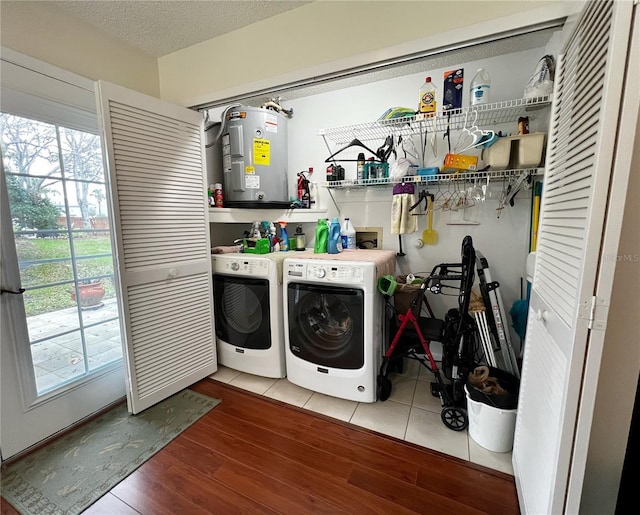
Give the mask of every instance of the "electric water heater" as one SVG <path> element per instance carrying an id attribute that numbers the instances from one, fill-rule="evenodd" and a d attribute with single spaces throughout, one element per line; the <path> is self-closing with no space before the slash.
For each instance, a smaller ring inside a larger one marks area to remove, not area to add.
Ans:
<path id="1" fill-rule="evenodd" d="M 287 118 L 284 114 L 267 108 L 238 106 L 227 112 L 225 123 L 225 131 L 222 136 L 222 146 L 224 181 L 224 207 L 265 208 L 288 208 L 291 204 L 288 193 L 288 183 Z"/>

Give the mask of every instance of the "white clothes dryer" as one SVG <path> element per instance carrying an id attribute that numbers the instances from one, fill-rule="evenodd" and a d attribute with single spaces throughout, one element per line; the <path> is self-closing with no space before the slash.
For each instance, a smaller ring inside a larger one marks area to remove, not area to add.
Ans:
<path id="1" fill-rule="evenodd" d="M 340 260 L 309 258 L 287 258 L 284 263 L 283 274 L 285 341 L 285 352 L 288 380 L 294 384 L 323 394 L 355 401 L 371 403 L 376 401 L 376 383 L 382 355 L 384 331 L 384 298 L 377 291 L 376 263 L 363 261 L 346 261 L 349 253 L 343 252 Z"/>
<path id="2" fill-rule="evenodd" d="M 286 376 L 284 348 L 282 288 L 282 267 L 286 252 L 259 255 L 240 253 L 212 254 L 214 310 L 216 339 L 219 363 L 232 369 L 264 377 L 281 378 Z"/>

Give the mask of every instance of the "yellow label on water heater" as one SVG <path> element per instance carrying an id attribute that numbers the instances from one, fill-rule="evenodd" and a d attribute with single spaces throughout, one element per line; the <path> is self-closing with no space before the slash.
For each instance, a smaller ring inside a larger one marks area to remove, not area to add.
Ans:
<path id="1" fill-rule="evenodd" d="M 270 140 L 254 138 L 253 143 L 253 161 L 254 165 L 261 165 L 270 166 Z"/>

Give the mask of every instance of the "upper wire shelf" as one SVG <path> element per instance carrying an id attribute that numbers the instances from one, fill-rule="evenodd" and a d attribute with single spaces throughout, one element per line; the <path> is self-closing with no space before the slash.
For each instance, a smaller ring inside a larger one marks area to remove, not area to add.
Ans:
<path id="1" fill-rule="evenodd" d="M 428 117 L 421 113 L 410 116 L 333 128 L 319 129 L 319 135 L 337 144 L 348 144 L 355 138 L 362 141 L 383 140 L 390 134 L 406 136 L 428 132 L 443 132 L 448 129 L 453 130 L 462 129 L 465 123 L 470 124 L 474 123 L 479 126 L 485 126 L 511 122 L 517 122 L 518 118 L 527 116 L 550 105 L 550 96 L 544 96 L 527 99 L 518 99 L 472 106 L 446 112 L 440 112 L 435 116 Z"/>

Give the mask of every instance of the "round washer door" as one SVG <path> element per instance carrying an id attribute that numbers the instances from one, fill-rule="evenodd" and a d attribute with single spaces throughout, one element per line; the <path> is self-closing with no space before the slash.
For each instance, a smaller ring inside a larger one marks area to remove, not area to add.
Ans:
<path id="1" fill-rule="evenodd" d="M 290 283 L 287 288 L 287 304 L 289 323 L 289 346 L 292 353 L 302 359 L 323 366 L 341 369 L 358 369 L 364 367 L 364 295 L 363 290 L 301 283 Z"/>

